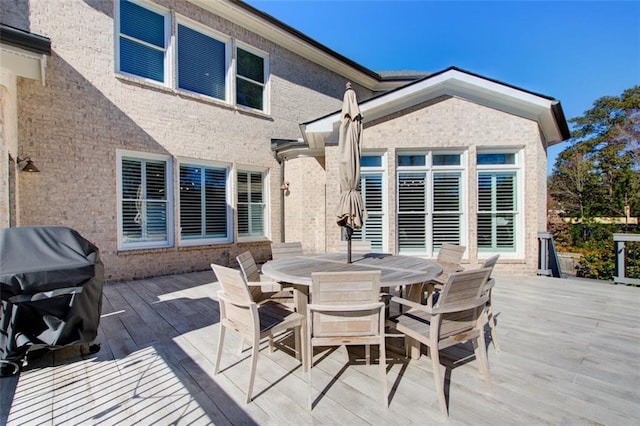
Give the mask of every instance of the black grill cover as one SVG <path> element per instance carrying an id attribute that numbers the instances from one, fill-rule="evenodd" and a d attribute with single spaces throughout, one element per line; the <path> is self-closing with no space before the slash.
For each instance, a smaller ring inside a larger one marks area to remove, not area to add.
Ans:
<path id="1" fill-rule="evenodd" d="M 56 347 L 79 343 L 90 343 L 96 339 L 102 304 L 102 288 L 104 280 L 104 271 L 98 248 L 72 229 L 65 227 L 20 227 L 3 229 L 0 233 L 0 298 L 2 302 L 2 317 L 0 321 L 0 360 L 19 361 L 30 347 Z"/>

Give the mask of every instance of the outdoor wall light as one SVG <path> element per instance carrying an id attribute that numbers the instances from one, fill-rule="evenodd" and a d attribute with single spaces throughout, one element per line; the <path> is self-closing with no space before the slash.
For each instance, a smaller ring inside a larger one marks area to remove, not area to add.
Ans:
<path id="1" fill-rule="evenodd" d="M 16 160 L 18 167 L 19 171 L 32 172 L 39 172 L 39 170 L 34 164 L 30 157 L 18 157 Z"/>

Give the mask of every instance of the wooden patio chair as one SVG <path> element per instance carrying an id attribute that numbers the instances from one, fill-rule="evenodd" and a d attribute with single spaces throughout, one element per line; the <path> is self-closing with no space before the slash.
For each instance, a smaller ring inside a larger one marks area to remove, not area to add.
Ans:
<path id="1" fill-rule="evenodd" d="M 500 348 L 498 342 L 497 337 L 495 320 L 492 308 L 491 299 L 492 290 L 495 285 L 495 278 L 490 277 L 484 287 L 484 293 L 488 298 L 485 312 L 486 316 L 486 322 L 490 326 L 491 340 L 496 352 L 500 352 Z M 482 266 L 484 268 L 490 268 L 492 272 L 498 260 L 500 255 L 497 254 L 485 260 Z"/>
<path id="2" fill-rule="evenodd" d="M 442 274 L 431 281 L 425 283 L 426 288 L 425 297 L 427 301 L 427 305 L 431 306 L 432 304 L 435 291 L 440 291 L 442 287 L 447 281 L 451 273 L 463 270 L 461 263 L 466 247 L 447 243 L 445 243 L 439 249 L 436 261 L 443 269 Z"/>
<path id="3" fill-rule="evenodd" d="M 250 251 L 246 251 L 235 257 L 238 263 L 246 281 L 250 283 L 250 287 L 253 300 L 258 303 L 268 300 L 273 300 L 284 304 L 293 308 L 294 304 L 293 294 L 290 289 L 284 289 L 281 283 L 266 280 L 260 273 L 256 263 Z"/>
<path id="4" fill-rule="evenodd" d="M 272 242 L 271 245 L 272 259 L 274 260 L 302 255 L 303 255 L 303 250 L 301 242 Z"/>
<path id="5" fill-rule="evenodd" d="M 484 336 L 484 319 L 483 314 L 488 297 L 483 294 L 485 286 L 491 272 L 491 268 L 482 268 L 472 270 L 452 273 L 445 284 L 437 301 L 432 307 L 420 304 L 396 297 L 391 300 L 401 304 L 411 309 L 397 318 L 396 330 L 405 334 L 405 348 L 409 348 L 409 339 L 415 339 L 429 348 L 429 354 L 432 360 L 435 384 L 440 408 L 443 415 L 448 418 L 448 411 L 444 389 L 444 377 L 440 372 L 440 350 L 471 340 L 473 344 L 475 356 L 480 372 L 484 377 L 488 391 L 491 392 L 491 382 Z"/>
<path id="6" fill-rule="evenodd" d="M 248 284 L 240 271 L 215 264 L 210 264 L 222 288 L 218 293 L 220 308 L 220 330 L 217 349 L 214 374 L 217 375 L 220 371 L 225 332 L 227 328 L 239 333 L 243 340 L 250 340 L 252 348 L 249 385 L 246 394 L 246 403 L 251 402 L 261 338 L 269 337 L 269 346 L 273 351 L 273 337 L 291 328 L 297 334 L 295 351 L 300 360 L 300 331 L 304 322 L 304 316 L 291 311 L 281 304 L 271 301 L 258 305 L 252 298 Z"/>
<path id="7" fill-rule="evenodd" d="M 370 362 L 370 345 L 379 345 L 379 369 L 383 390 L 383 399 L 385 406 L 388 406 L 386 371 L 385 328 L 385 304 L 380 301 L 380 271 L 368 271 L 364 272 L 320 272 L 312 273 L 312 303 L 307 306 L 307 341 L 309 346 L 306 350 L 308 367 L 309 407 L 313 408 L 312 385 L 313 347 L 322 346 L 365 345 L 365 359 L 368 366 Z"/>

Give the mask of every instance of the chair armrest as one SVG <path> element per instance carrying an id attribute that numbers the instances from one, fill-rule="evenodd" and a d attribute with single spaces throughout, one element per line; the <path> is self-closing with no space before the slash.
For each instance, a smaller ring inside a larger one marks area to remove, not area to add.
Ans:
<path id="1" fill-rule="evenodd" d="M 414 309 L 420 310 L 428 313 L 432 313 L 432 308 L 426 305 L 411 301 L 395 296 L 391 298 L 391 301 L 411 308 Z"/>
<path id="2" fill-rule="evenodd" d="M 442 307 L 434 306 L 430 311 L 434 314 L 440 314 L 452 312 L 456 312 L 470 310 L 486 304 L 489 298 L 485 295 L 483 295 L 478 303 L 474 303 L 462 304 L 451 305 L 447 307 Z"/>

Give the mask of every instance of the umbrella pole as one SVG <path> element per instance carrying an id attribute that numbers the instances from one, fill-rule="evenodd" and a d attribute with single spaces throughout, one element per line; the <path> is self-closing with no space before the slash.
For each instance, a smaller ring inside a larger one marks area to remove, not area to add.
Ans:
<path id="1" fill-rule="evenodd" d="M 347 239 L 347 263 L 352 263 L 352 235 L 353 231 L 350 227 L 346 227 Z"/>

